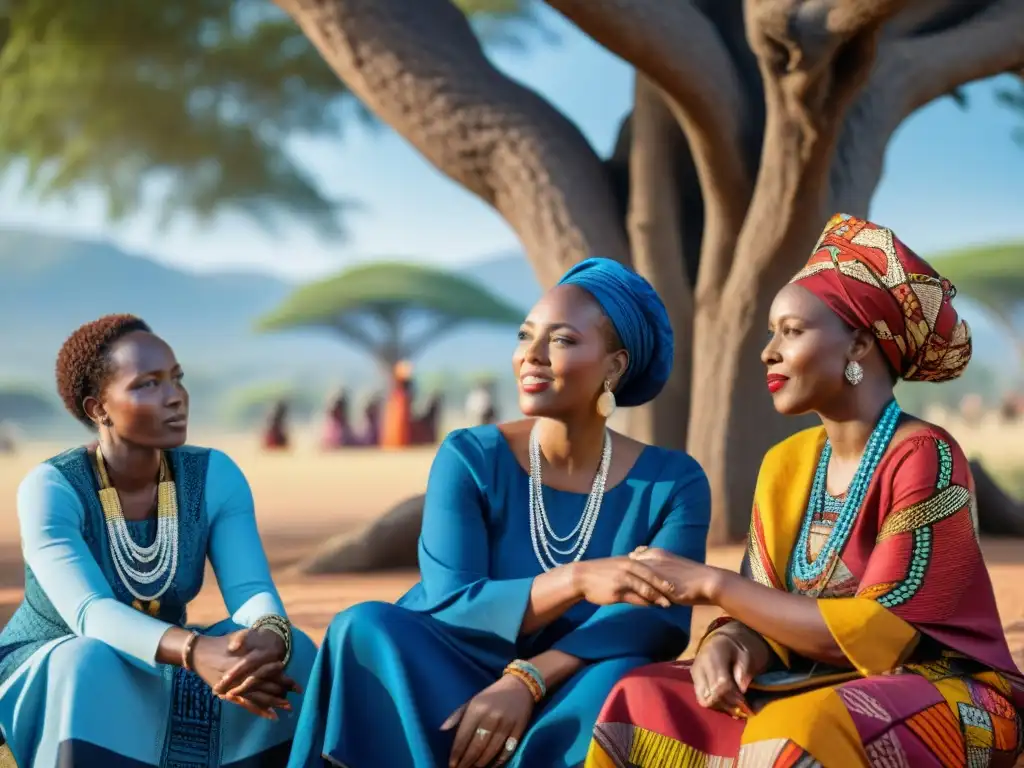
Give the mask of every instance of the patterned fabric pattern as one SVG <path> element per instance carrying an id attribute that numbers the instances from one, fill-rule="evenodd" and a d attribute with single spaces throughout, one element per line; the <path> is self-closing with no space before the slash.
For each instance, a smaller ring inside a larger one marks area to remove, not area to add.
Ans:
<path id="1" fill-rule="evenodd" d="M 801 744 L 802 736 L 785 736 L 785 730 L 823 732 L 840 726 L 861 742 L 863 764 L 872 768 L 1010 768 L 1023 748 L 1021 718 L 1009 699 L 1009 686 L 1000 676 L 990 672 L 963 675 L 965 662 L 953 656 L 933 663 L 908 666 L 902 674 L 853 680 L 825 691 L 827 706 L 814 705 L 823 701 L 817 693 L 795 695 L 771 704 L 754 718 L 772 717 L 779 736 L 746 741 L 743 727 L 723 713 L 695 709 L 702 724 L 695 732 L 678 718 L 686 705 L 697 707 L 689 675 L 680 670 L 652 681 L 627 678 L 615 692 L 606 709 L 626 702 L 630 711 L 640 711 L 651 698 L 677 713 L 671 728 L 666 728 L 663 713 L 644 724 L 602 714 L 585 768 L 813 768 L 832 757 L 828 745 L 838 734 L 821 737 L 818 756 Z M 637 699 L 628 705 L 630 692 Z M 821 713 L 831 709 L 831 717 Z"/>
<path id="2" fill-rule="evenodd" d="M 597 725 L 587 768 L 700 768 L 707 766 L 782 768 L 827 764 L 892 768 L 1010 768 L 1024 749 L 1024 732 L 1009 658 L 973 524 L 973 485 L 965 456 L 944 431 L 929 427 L 896 445 L 880 468 L 849 541 L 823 584 L 806 585 L 822 598 L 870 598 L 914 628 L 922 626 L 906 654 L 888 674 L 876 674 L 793 694 L 755 692 L 756 715 L 745 722 L 698 705 L 686 662 L 645 668 L 622 680 L 607 701 Z M 779 546 L 780 519 L 788 528 L 784 542 L 794 542 L 807 499 L 790 496 L 791 509 L 773 507 L 769 492 L 755 508 L 742 573 L 769 587 L 781 588 L 772 556 L 786 551 Z M 820 549 L 842 500 L 831 498 L 814 522 L 808 545 L 812 558 Z M 778 461 L 781 492 L 812 476 L 814 462 L 809 459 L 796 475 L 792 461 Z M 858 753 L 836 758 L 835 744 L 847 744 Z M 808 669 L 810 662 L 795 657 L 790 659 L 796 671 Z M 732 620 L 725 616 L 712 624 L 711 632 Z M 770 487 L 776 473 L 767 473 L 759 481 Z M 802 447 L 813 442 L 805 435 Z"/>
<path id="3" fill-rule="evenodd" d="M 891 230 L 844 214 L 836 214 L 827 224 L 808 263 L 792 280 L 814 293 L 850 326 L 872 330 L 893 369 L 905 380 L 942 381 L 959 377 L 971 358 L 972 347 L 969 327 L 958 316 L 950 303 L 956 293 L 954 286 L 898 239 Z"/>

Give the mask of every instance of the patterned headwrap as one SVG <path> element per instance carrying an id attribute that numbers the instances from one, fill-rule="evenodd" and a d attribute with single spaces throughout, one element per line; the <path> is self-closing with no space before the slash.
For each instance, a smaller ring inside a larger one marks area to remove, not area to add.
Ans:
<path id="1" fill-rule="evenodd" d="M 576 285 L 592 295 L 610 320 L 629 355 L 629 364 L 615 391 L 616 402 L 623 406 L 638 406 L 655 398 L 664 387 L 673 366 L 674 337 L 665 306 L 653 287 L 640 275 L 616 261 L 604 258 L 589 258 L 575 265 L 559 280 L 559 285 L 566 284 Z"/>
<path id="2" fill-rule="evenodd" d="M 829 220 L 807 264 L 791 281 L 811 291 L 851 327 L 870 329 L 875 335 L 886 358 L 902 379 L 913 381 L 946 381 L 960 376 L 971 358 L 972 346 L 969 328 L 950 303 L 956 292 L 954 286 L 900 241 L 891 230 L 845 214 L 836 214 Z"/>

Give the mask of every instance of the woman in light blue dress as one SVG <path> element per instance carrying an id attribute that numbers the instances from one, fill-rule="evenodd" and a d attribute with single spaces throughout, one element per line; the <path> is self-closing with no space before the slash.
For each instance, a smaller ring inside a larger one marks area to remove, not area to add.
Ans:
<path id="1" fill-rule="evenodd" d="M 710 507 L 708 482 L 699 465 L 688 455 L 635 442 L 605 428 L 615 404 L 636 406 L 655 398 L 667 379 L 673 356 L 672 336 L 664 306 L 649 284 L 633 272 L 606 259 L 590 259 L 578 265 L 535 306 L 521 328 L 513 363 L 524 421 L 453 431 L 439 448 L 428 481 L 419 554 L 422 581 L 394 605 L 371 602 L 354 606 L 334 618 L 315 663 L 296 732 L 290 768 L 318 768 L 325 762 L 350 768 L 408 768 L 502 764 L 533 768 L 572 766 L 582 763 L 602 700 L 621 676 L 650 660 L 672 658 L 687 646 L 691 617 L 690 608 L 670 605 L 668 584 L 627 555 L 640 545 L 655 546 L 703 562 Z"/>
<path id="2" fill-rule="evenodd" d="M 292 738 L 297 703 L 316 652 L 312 641 L 289 626 L 259 539 L 249 485 L 238 467 L 222 452 L 185 446 L 189 399 L 173 351 L 137 317 L 115 314 L 81 327 L 65 343 L 57 359 L 57 388 L 71 413 L 98 432 L 98 443 L 62 453 L 31 470 L 18 489 L 17 505 L 25 564 L 25 599 L 0 635 L 0 744 L 0 764 L 32 768 L 99 766 L 106 768 L 208 768 L 212 766 L 259 768 L 285 765 Z M 186 607 L 202 587 L 207 556 L 211 562 L 231 618 L 205 630 L 186 624 Z"/>

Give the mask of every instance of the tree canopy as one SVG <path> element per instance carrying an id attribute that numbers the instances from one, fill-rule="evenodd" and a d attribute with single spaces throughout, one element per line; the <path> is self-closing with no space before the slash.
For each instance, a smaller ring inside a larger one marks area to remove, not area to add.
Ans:
<path id="1" fill-rule="evenodd" d="M 328 194 L 322 177 L 295 159 L 296 140 L 340 135 L 348 120 L 371 117 L 348 93 L 299 28 L 269 0 L 177 0 L 171 3 L 112 0 L 20 0 L 0 6 L 0 173 L 21 172 L 26 192 L 44 201 L 91 189 L 104 196 L 108 216 L 114 221 L 139 212 L 156 211 L 161 224 L 184 212 L 204 220 L 225 211 L 241 212 L 271 229 L 282 219 L 297 220 L 326 235 L 339 235 L 347 201 Z M 528 5 L 520 0 L 461 0 L 462 9 L 472 17 L 484 39 L 495 44 L 522 44 L 524 28 L 534 23 Z"/>
<path id="2" fill-rule="evenodd" d="M 966 295 L 995 312 L 1008 314 L 1024 304 L 1024 242 L 1020 243 L 966 249 L 934 258 L 936 268 L 955 285 L 959 293 Z"/>
<path id="3" fill-rule="evenodd" d="M 347 270 L 333 277 L 301 286 L 277 309 L 259 320 L 256 328 L 263 332 L 314 328 L 334 330 L 375 357 L 388 368 L 401 360 L 412 358 L 441 334 L 467 323 L 518 324 L 525 315 L 524 311 L 493 295 L 474 281 L 448 271 L 422 265 L 397 262 L 378 262 Z"/>
<path id="4" fill-rule="evenodd" d="M 1015 320 L 1019 317 L 1018 313 L 1024 305 L 1024 243 L 966 249 L 935 258 L 936 268 L 955 285 L 959 293 L 968 297 L 985 307 L 1002 326 L 1016 348 L 1020 361 L 1024 363 L 1024 331 Z"/>

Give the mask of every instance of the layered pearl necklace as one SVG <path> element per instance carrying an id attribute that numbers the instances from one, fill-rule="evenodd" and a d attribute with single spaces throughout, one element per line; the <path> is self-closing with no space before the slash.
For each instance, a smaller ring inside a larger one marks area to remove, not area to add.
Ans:
<path id="1" fill-rule="evenodd" d="M 157 616 L 160 606 L 159 599 L 166 593 L 175 578 L 178 562 L 178 510 L 175 483 L 171 480 L 165 455 L 161 454 L 157 508 L 158 520 L 156 537 L 151 545 L 141 547 L 132 539 L 116 489 L 111 484 L 101 451 L 97 448 L 96 459 L 101 486 L 99 496 L 107 529 L 109 546 L 116 573 L 124 586 L 134 597 L 133 607 Z M 163 582 L 154 592 L 145 595 L 141 590 L 148 586 Z M 138 566 L 149 566 L 145 571 Z"/>
<path id="2" fill-rule="evenodd" d="M 552 527 L 544 504 L 541 465 L 541 454 L 536 423 L 530 433 L 529 450 L 530 469 L 529 482 L 529 505 L 531 538 L 536 557 L 545 572 L 564 564 L 578 561 L 584 556 L 594 530 L 602 504 L 611 461 L 612 449 L 610 432 L 605 430 L 601 462 L 579 521 L 570 533 L 564 536 L 557 535 Z M 558 545 L 563 545 L 575 537 L 568 549 L 560 549 Z M 560 561 L 556 555 L 572 559 Z"/>

